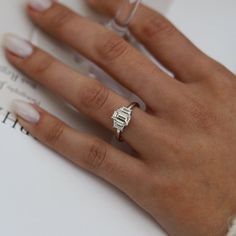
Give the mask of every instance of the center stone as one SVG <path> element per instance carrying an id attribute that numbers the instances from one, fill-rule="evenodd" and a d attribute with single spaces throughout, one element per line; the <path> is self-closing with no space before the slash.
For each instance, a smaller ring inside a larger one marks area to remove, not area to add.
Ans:
<path id="1" fill-rule="evenodd" d="M 113 127 L 119 130 L 119 131 L 123 131 L 126 126 L 128 126 L 129 123 L 131 119 L 131 115 L 132 111 L 131 109 L 126 107 L 123 107 L 115 111 L 112 117 L 113 121 Z"/>

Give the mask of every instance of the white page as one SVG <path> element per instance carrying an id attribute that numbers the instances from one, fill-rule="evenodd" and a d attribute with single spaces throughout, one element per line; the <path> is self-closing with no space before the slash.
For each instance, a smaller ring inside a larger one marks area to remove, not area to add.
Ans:
<path id="1" fill-rule="evenodd" d="M 26 85 L 25 79 L 16 72 L 12 67 L 8 65 L 4 56 L 4 52 L 2 46 L 3 34 L 7 32 L 12 32 L 20 35 L 24 37 L 29 40 L 32 34 L 33 28 L 32 24 L 28 21 L 26 15 L 18 13 L 24 11 L 24 6 L 23 1 L 16 0 L 14 1 L 7 1 L 9 2 L 1 1 L 0 4 L 0 40 L 1 44 L 0 53 L 0 106 L 5 108 L 9 106 L 8 98 L 13 94 L 8 86 L 16 88 L 22 86 L 22 89 L 30 89 L 31 86 Z"/>

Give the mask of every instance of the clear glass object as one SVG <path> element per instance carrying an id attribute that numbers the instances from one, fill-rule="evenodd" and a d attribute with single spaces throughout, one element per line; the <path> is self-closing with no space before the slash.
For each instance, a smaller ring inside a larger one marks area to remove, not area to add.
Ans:
<path id="1" fill-rule="evenodd" d="M 135 15 L 136 12 L 141 2 L 141 0 L 123 0 L 123 1 L 114 18 L 109 22 L 107 26 L 112 30 L 120 35 L 120 36 L 125 37 L 126 37 L 129 31 L 128 30 L 128 26 L 131 21 Z"/>
<path id="2" fill-rule="evenodd" d="M 141 2 L 141 0 L 123 0 L 120 7 L 117 11 L 116 15 L 106 24 L 106 27 L 116 33 L 120 36 L 124 38 L 131 43 L 137 48 L 139 44 L 140 45 L 131 35 L 128 28 L 130 22 L 133 18 Z M 108 87 L 115 91 L 119 94 L 129 99 L 132 95 L 130 92 L 118 83 L 97 66 L 91 62 L 89 63 L 91 63 L 89 71 L 90 71 L 90 76 L 95 78 L 99 80 L 103 83 Z"/>

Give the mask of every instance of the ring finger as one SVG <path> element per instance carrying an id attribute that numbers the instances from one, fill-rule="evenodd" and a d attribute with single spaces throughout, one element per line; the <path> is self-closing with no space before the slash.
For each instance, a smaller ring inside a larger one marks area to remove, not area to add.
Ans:
<path id="1" fill-rule="evenodd" d="M 17 114 L 19 122 L 22 126 L 41 142 L 59 153 L 73 163 L 98 176 L 104 179 L 120 189 L 132 198 L 135 199 L 140 195 L 142 190 L 134 188 L 138 183 L 145 183 L 146 186 L 148 175 L 147 169 L 143 162 L 124 153 L 105 142 L 92 136 L 79 133 L 59 120 L 35 105 L 33 106 L 27 103 L 19 101 L 14 101 L 14 110 Z"/>

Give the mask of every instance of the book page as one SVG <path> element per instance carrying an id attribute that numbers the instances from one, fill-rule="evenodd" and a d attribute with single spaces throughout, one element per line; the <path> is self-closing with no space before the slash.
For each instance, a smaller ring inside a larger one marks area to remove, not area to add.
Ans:
<path id="1" fill-rule="evenodd" d="M 1 44 L 0 53 L 0 105 L 3 109 L 9 107 L 9 98 L 13 94 L 17 96 L 22 93 L 23 98 L 24 90 L 30 90 L 27 96 L 29 100 L 35 102 L 39 102 L 30 95 L 33 90 L 34 85 L 28 81 L 19 73 L 8 64 L 4 56 L 4 52 L 2 46 L 3 39 L 4 33 L 8 32 L 12 32 L 20 35 L 24 37 L 30 41 L 33 30 L 33 26 L 24 14 L 18 12 L 24 11 L 24 1 L 20 0 L 13 0 L 6 3 L 2 1 L 0 3 L 0 40 Z M 15 89 L 22 86 L 22 89 L 17 90 Z"/>

